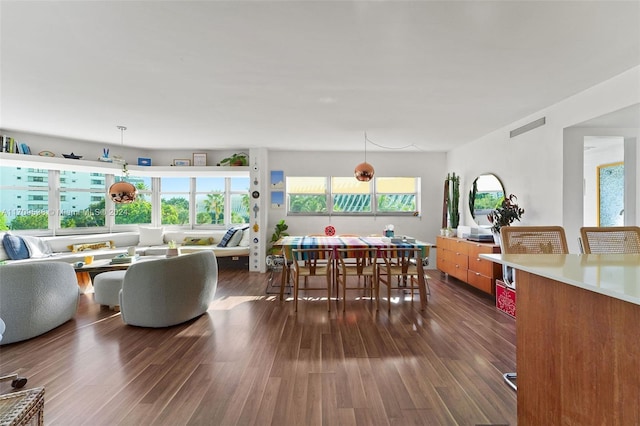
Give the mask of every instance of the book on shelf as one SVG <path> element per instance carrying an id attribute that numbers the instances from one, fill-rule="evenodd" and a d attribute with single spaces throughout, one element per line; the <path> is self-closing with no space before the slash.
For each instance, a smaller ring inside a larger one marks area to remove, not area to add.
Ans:
<path id="1" fill-rule="evenodd" d="M 115 257 L 111 259 L 111 264 L 123 264 L 132 263 L 136 261 L 140 256 L 141 255 L 137 254 L 133 256 L 125 255 L 127 254 L 123 254 Z"/>

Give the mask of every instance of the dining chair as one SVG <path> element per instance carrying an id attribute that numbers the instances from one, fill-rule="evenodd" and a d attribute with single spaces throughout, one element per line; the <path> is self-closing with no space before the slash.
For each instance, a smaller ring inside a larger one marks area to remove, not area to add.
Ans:
<path id="1" fill-rule="evenodd" d="M 560 226 L 503 226 L 501 229 L 501 252 L 504 254 L 569 254 L 564 228 Z M 503 378 L 508 385 L 515 390 L 517 390 L 516 380 L 518 376 L 516 372 L 503 373 Z M 508 283 L 511 287 L 515 287 L 516 278 L 515 271 L 507 273 L 513 276 L 512 282 Z"/>
<path id="2" fill-rule="evenodd" d="M 379 252 L 384 262 L 378 266 L 378 283 L 376 287 L 377 310 L 379 310 L 380 297 L 379 292 L 381 284 L 385 284 L 387 288 L 388 313 L 390 313 L 391 309 L 391 290 L 400 290 L 405 291 L 409 288 L 412 302 L 415 290 L 415 284 L 419 281 L 420 277 L 426 281 L 427 277 L 424 273 L 422 258 L 422 248 L 416 247 L 396 247 L 392 248 L 382 248 Z"/>
<path id="3" fill-rule="evenodd" d="M 640 253 L 640 227 L 636 226 L 626 226 L 624 227 L 582 227 L 580 231 L 583 249 L 585 254 L 627 254 Z"/>
<path id="4" fill-rule="evenodd" d="M 342 286 L 343 312 L 346 310 L 346 290 L 356 290 L 369 291 L 371 300 L 375 295 L 377 284 L 377 265 L 376 260 L 378 251 L 377 248 L 359 249 L 338 248 L 336 251 L 336 274 L 335 272 L 338 293 Z M 358 277 L 357 284 L 349 286 L 350 282 L 349 277 Z"/>
<path id="5" fill-rule="evenodd" d="M 305 278 L 305 291 L 324 290 L 327 292 L 327 302 L 328 310 L 330 311 L 331 304 L 333 249 L 326 249 L 319 248 L 315 249 L 291 249 L 292 260 L 292 277 L 294 288 L 294 304 L 295 310 L 297 313 L 300 284 L 300 277 Z M 311 286 L 306 279 L 313 277 L 323 277 L 325 281 L 325 286 Z"/>

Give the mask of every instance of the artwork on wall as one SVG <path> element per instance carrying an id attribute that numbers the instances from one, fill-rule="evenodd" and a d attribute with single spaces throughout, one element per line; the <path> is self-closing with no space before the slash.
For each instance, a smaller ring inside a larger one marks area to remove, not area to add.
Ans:
<path id="1" fill-rule="evenodd" d="M 597 198 L 598 226 L 622 226 L 624 223 L 624 162 L 618 162 L 616 163 L 605 164 L 597 166 Z"/>
<path id="2" fill-rule="evenodd" d="M 272 191 L 271 194 L 271 207 L 274 208 L 284 208 L 284 191 Z"/>
<path id="3" fill-rule="evenodd" d="M 284 175 L 283 171 L 279 170 L 272 170 L 271 173 L 271 189 L 284 189 Z"/>
<path id="4" fill-rule="evenodd" d="M 173 161 L 173 165 L 176 166 L 190 166 L 191 164 L 191 160 L 189 159 L 174 159 Z"/>
<path id="5" fill-rule="evenodd" d="M 207 154 L 205 153 L 193 153 L 193 165 L 196 166 L 206 166 L 207 164 Z"/>

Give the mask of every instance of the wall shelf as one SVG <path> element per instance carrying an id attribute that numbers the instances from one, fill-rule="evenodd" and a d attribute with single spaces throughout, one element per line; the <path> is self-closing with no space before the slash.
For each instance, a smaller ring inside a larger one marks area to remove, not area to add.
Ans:
<path id="1" fill-rule="evenodd" d="M 4 153 L 0 153 L 0 166 L 6 166 L 40 168 L 55 170 L 65 170 L 85 172 L 98 172 L 118 175 L 122 175 L 122 164 L 105 162 L 97 160 L 69 159 L 62 157 L 47 157 L 36 155 L 31 155 Z M 135 176 L 168 177 L 174 176 L 181 177 L 187 176 L 230 177 L 249 177 L 250 166 L 149 166 L 127 165 L 130 174 Z"/>

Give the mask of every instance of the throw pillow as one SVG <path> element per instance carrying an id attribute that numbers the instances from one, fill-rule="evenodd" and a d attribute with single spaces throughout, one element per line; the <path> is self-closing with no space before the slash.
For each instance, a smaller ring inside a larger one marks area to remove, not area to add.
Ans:
<path id="1" fill-rule="evenodd" d="M 242 237 L 239 243 L 238 242 L 238 246 L 247 247 L 250 245 L 250 237 L 251 233 L 249 229 L 248 228 L 243 230 Z"/>
<path id="2" fill-rule="evenodd" d="M 21 237 L 7 233 L 3 236 L 3 245 L 6 252 L 10 259 L 14 260 L 27 259 L 29 258 L 29 252 L 26 245 Z"/>
<path id="3" fill-rule="evenodd" d="M 51 255 L 52 251 L 50 247 L 47 242 L 38 237 L 30 236 L 23 236 L 22 238 L 29 252 L 29 258 L 38 258 L 47 257 Z"/>
<path id="4" fill-rule="evenodd" d="M 217 246 L 220 247 L 228 247 L 229 243 L 236 233 L 238 233 L 239 229 L 235 228 L 230 228 L 225 234 L 220 242 Z M 239 241 L 239 238 L 236 244 L 236 246 Z"/>
<path id="5" fill-rule="evenodd" d="M 73 253 L 88 250 L 107 249 L 116 248 L 116 247 L 113 241 L 100 241 L 102 242 L 86 243 L 69 245 L 68 247 Z"/>
<path id="6" fill-rule="evenodd" d="M 0 261 L 6 260 L 10 258 L 9 257 L 6 251 L 5 251 L 3 243 L 0 243 Z M 5 233 L 0 233 L 0 240 L 1 242 L 4 237 Z"/>
<path id="7" fill-rule="evenodd" d="M 237 229 L 236 231 L 230 239 L 227 244 L 227 247 L 237 247 L 239 244 L 243 236 L 244 232 L 242 229 Z"/>
<path id="8" fill-rule="evenodd" d="M 139 227 L 139 236 L 140 234 L 139 243 L 140 246 L 151 246 L 164 245 L 163 235 L 165 230 L 161 227 L 157 228 L 151 227 Z"/>
<path id="9" fill-rule="evenodd" d="M 183 241 L 183 245 L 211 245 L 215 242 L 214 241 L 213 237 L 185 237 Z"/>

